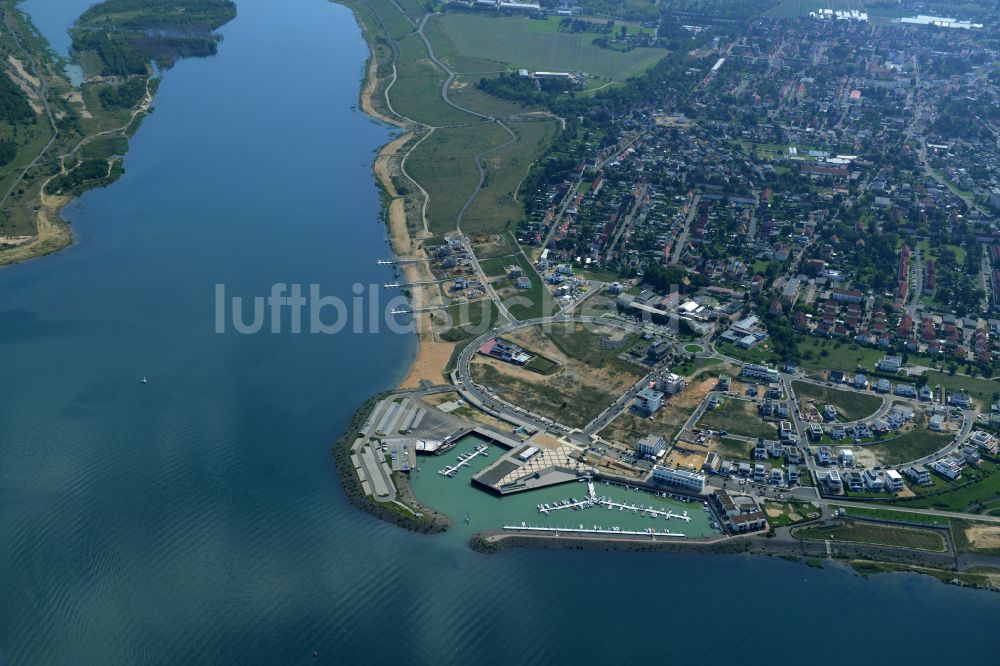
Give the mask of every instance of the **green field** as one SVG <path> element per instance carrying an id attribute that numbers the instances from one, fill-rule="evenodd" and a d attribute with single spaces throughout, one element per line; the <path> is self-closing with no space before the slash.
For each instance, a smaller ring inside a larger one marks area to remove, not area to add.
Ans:
<path id="1" fill-rule="evenodd" d="M 753 445 L 747 442 L 730 438 L 721 438 L 713 447 L 717 454 L 725 458 L 734 458 L 738 460 L 749 460 L 751 456 Z"/>
<path id="2" fill-rule="evenodd" d="M 1000 392 L 1000 381 L 991 379 L 974 378 L 957 374 L 951 377 L 946 373 L 934 371 L 930 371 L 925 374 L 928 379 L 928 386 L 933 387 L 939 384 L 949 391 L 966 390 L 971 397 L 982 402 L 990 402 L 995 401 L 994 395 Z"/>
<path id="3" fill-rule="evenodd" d="M 886 353 L 880 350 L 862 347 L 854 343 L 802 335 L 797 335 L 796 358 L 801 368 L 814 378 L 820 378 L 824 371 L 833 369 L 852 372 L 859 367 L 871 370 Z M 741 349 L 732 344 L 722 343 L 716 345 L 720 352 L 747 362 L 777 365 L 785 360 L 771 350 L 766 342 L 749 350 Z"/>
<path id="4" fill-rule="evenodd" d="M 550 30 L 548 23 L 520 17 L 494 17 L 478 14 L 445 14 L 435 19 L 439 24 L 439 30 L 433 36 L 435 47 L 459 71 L 468 71 L 470 58 L 493 61 L 497 64 L 542 71 L 580 71 L 590 75 L 619 81 L 640 74 L 668 54 L 665 49 L 637 48 L 627 53 L 615 50 L 598 48 L 591 43 L 596 35 L 591 33 L 569 34 Z"/>
<path id="5" fill-rule="evenodd" d="M 832 507 L 846 512 L 848 516 L 863 518 L 868 518 L 909 522 L 944 527 L 948 526 L 950 522 L 948 518 L 924 514 L 858 507 L 853 506 L 836 506 Z"/>
<path id="6" fill-rule="evenodd" d="M 761 501 L 761 506 L 767 513 L 767 519 L 770 526 L 776 528 L 797 524 L 807 520 L 816 519 L 821 516 L 821 511 L 817 506 L 804 502 L 785 502 Z M 771 515 L 780 510 L 781 515 Z"/>
<path id="7" fill-rule="evenodd" d="M 449 98 L 458 105 L 476 112 L 496 117 L 506 118 L 541 110 L 541 107 L 514 100 L 505 100 L 494 96 L 479 89 L 476 84 L 482 79 L 488 79 L 497 78 L 501 73 L 495 70 L 488 73 L 462 74 L 455 77 L 449 88 Z"/>
<path id="8" fill-rule="evenodd" d="M 864 447 L 873 453 L 880 462 L 887 465 L 896 465 L 919 459 L 932 454 L 946 446 L 954 438 L 951 434 L 931 432 L 919 426 L 898 437 Z"/>
<path id="9" fill-rule="evenodd" d="M 431 233 L 440 234 L 455 231 L 458 213 L 475 190 L 479 180 L 479 174 L 475 164 L 475 156 L 485 149 L 502 145 L 510 136 L 495 123 L 487 122 L 469 126 L 437 129 L 413 150 L 406 162 L 407 173 L 419 182 L 427 191 L 430 198 L 427 208 L 428 223 Z"/>
<path id="10" fill-rule="evenodd" d="M 639 367 L 618 358 L 619 355 L 635 344 L 638 340 L 638 335 L 631 334 L 620 349 L 602 349 L 600 342 L 602 334 L 594 331 L 588 330 L 577 323 L 570 332 L 561 326 L 554 326 L 552 330 L 548 332 L 548 336 L 552 341 L 566 356 L 592 367 L 598 368 L 608 366 L 633 376 L 637 379 L 643 375 L 644 371 Z"/>
<path id="11" fill-rule="evenodd" d="M 979 507 L 988 502 L 995 502 L 1000 501 L 1000 473 L 993 472 L 981 480 L 959 488 L 931 497 L 925 497 L 906 502 L 907 506 L 926 508 L 933 508 L 952 511 L 965 511 Z"/>
<path id="12" fill-rule="evenodd" d="M 799 539 L 823 541 L 827 540 L 854 543 L 902 547 L 940 552 L 945 550 L 945 541 L 942 535 L 928 530 L 887 526 L 865 523 L 854 523 L 841 525 L 827 525 L 801 528 L 794 531 L 792 535 Z"/>
<path id="13" fill-rule="evenodd" d="M 544 375 L 551 374 L 558 370 L 560 366 L 557 362 L 540 355 L 535 355 L 524 367 Z"/>
<path id="14" fill-rule="evenodd" d="M 749 437 L 760 437 L 772 439 L 776 436 L 777 430 L 774 426 L 762 420 L 756 416 L 754 404 L 748 401 L 732 399 L 725 399 L 720 405 L 713 410 L 705 411 L 698 423 L 698 427 L 716 430 L 723 430 L 734 435 Z"/>
<path id="15" fill-rule="evenodd" d="M 500 260 L 508 264 L 515 264 L 521 267 L 523 275 L 531 281 L 531 288 L 523 290 L 513 287 L 513 281 L 508 282 L 504 288 L 497 290 L 497 294 L 513 316 L 521 320 L 533 319 L 556 311 L 556 306 L 549 292 L 544 286 L 541 279 L 524 256 L 519 252 L 513 256 Z"/>
<path id="16" fill-rule="evenodd" d="M 690 377 L 706 368 L 720 364 L 722 361 L 715 358 L 706 358 L 698 357 L 692 360 L 686 360 L 676 365 L 671 369 L 675 373 L 686 377 Z"/>
<path id="17" fill-rule="evenodd" d="M 482 160 L 486 175 L 482 188 L 463 216 L 462 229 L 467 233 L 497 233 L 505 229 L 515 229 L 523 216 L 523 206 L 515 197 L 520 184 L 527 174 L 530 164 L 550 143 L 558 127 L 557 121 L 550 120 L 541 122 L 524 122 L 507 124 L 517 136 L 517 141 L 484 156 Z"/>
<path id="18" fill-rule="evenodd" d="M 798 399 L 810 399 L 815 401 L 818 410 L 822 410 L 824 405 L 830 404 L 837 408 L 840 414 L 848 421 L 854 421 L 862 419 L 876 412 L 882 404 L 882 399 L 875 395 L 836 389 L 800 381 L 792 381 L 792 387 Z"/>
<path id="19" fill-rule="evenodd" d="M 498 319 L 499 315 L 496 305 L 492 300 L 487 299 L 471 303 L 461 303 L 453 305 L 446 309 L 432 312 L 430 316 L 433 329 L 438 332 L 441 340 L 445 342 L 460 342 L 474 338 L 490 329 Z"/>
<path id="20" fill-rule="evenodd" d="M 429 58 L 423 42 L 418 35 L 414 34 L 401 40 L 398 44 L 398 57 L 396 61 L 397 78 L 388 92 L 389 101 L 396 112 L 415 121 L 434 126 L 470 123 L 477 122 L 477 117 L 454 108 L 441 99 L 441 88 L 447 77 Z"/>

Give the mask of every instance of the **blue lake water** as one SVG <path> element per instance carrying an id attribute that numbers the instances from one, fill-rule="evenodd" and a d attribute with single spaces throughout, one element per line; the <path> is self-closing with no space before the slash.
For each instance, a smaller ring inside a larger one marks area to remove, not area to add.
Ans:
<path id="1" fill-rule="evenodd" d="M 68 31 L 78 16 L 89 7 L 96 4 L 95 0 L 24 0 L 19 5 L 20 10 L 31 16 L 36 27 L 46 38 L 54 52 L 65 59 L 70 55 L 71 40 Z M 73 84 L 78 85 L 82 82 L 83 76 L 81 68 L 75 64 L 66 64 L 65 69 Z"/>
<path id="2" fill-rule="evenodd" d="M 79 242 L 60 254 L 0 272 L 0 664 L 516 663 L 661 660 L 673 663 L 785 663 L 794 659 L 833 665 L 868 646 L 907 663 L 995 662 L 1000 595 L 946 586 L 928 578 L 902 574 L 863 579 L 841 568 L 814 569 L 776 559 L 539 551 L 483 556 L 466 549 L 463 535 L 417 536 L 381 523 L 345 504 L 328 450 L 356 407 L 369 395 L 392 385 L 414 356 L 414 339 L 384 331 L 368 335 L 215 334 L 214 285 L 225 284 L 230 295 L 266 296 L 274 282 L 320 284 L 324 292 L 350 299 L 354 283 L 376 284 L 387 276 L 374 263 L 388 252 L 370 168 L 374 150 L 388 139 L 389 132 L 354 109 L 367 50 L 349 10 L 320 0 L 241 0 L 217 58 L 183 61 L 166 74 L 153 113 L 133 140 L 124 178 L 105 190 L 89 193 L 67 210 Z M 53 44 L 84 3 L 36 1 L 23 4 Z"/>

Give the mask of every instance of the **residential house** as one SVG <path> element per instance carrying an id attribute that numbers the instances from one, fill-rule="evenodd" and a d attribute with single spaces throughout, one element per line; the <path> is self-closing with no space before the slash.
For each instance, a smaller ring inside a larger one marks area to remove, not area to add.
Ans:
<path id="1" fill-rule="evenodd" d="M 903 476 L 896 470 L 889 469 L 884 471 L 883 477 L 885 489 L 887 492 L 894 493 L 902 491 L 904 488 Z"/>
<path id="2" fill-rule="evenodd" d="M 932 480 L 929 471 L 922 465 L 917 464 L 904 469 L 904 473 L 915 483 L 923 486 L 932 484 Z"/>
<path id="3" fill-rule="evenodd" d="M 639 440 L 637 444 L 637 454 L 642 457 L 657 458 L 666 450 L 666 444 L 663 437 L 656 435 L 647 435 Z"/>
<path id="4" fill-rule="evenodd" d="M 868 469 L 862 474 L 864 486 L 868 490 L 872 492 L 881 492 L 884 490 L 885 484 L 882 474 L 874 470 Z"/>
<path id="5" fill-rule="evenodd" d="M 651 388 L 645 388 L 636 396 L 636 406 L 637 410 L 646 415 L 651 416 L 657 412 L 663 405 L 663 400 L 664 394 Z"/>

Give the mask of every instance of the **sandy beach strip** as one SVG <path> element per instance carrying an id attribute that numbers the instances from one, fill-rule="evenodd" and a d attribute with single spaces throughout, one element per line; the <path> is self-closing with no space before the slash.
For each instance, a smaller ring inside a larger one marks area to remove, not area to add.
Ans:
<path id="1" fill-rule="evenodd" d="M 420 239 L 413 239 L 407 224 L 405 200 L 394 187 L 393 176 L 399 173 L 397 164 L 394 160 L 414 137 L 413 133 L 406 133 L 383 146 L 376 157 L 373 170 L 380 184 L 390 198 L 387 213 L 389 232 L 393 250 L 399 258 L 423 258 Z M 423 382 L 438 385 L 443 383 L 445 371 L 455 344 L 435 341 L 429 316 L 417 316 L 418 353 L 399 388 L 419 388 Z M 372 104 L 372 95 L 378 87 L 376 79 L 377 69 L 372 58 L 368 68 L 368 73 L 361 96 L 361 108 L 370 115 L 386 122 L 392 122 L 376 110 Z M 439 289 L 435 287 L 418 287 L 411 289 L 411 301 L 414 309 L 443 302 Z M 427 281 L 435 279 L 426 262 L 414 262 L 400 265 L 406 282 Z"/>

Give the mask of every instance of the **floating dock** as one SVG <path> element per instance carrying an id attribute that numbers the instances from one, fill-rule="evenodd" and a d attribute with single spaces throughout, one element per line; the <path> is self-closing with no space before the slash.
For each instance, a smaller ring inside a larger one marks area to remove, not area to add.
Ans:
<path id="1" fill-rule="evenodd" d="M 502 529 L 510 531 L 526 531 L 558 534 L 562 533 L 577 534 L 592 534 L 618 536 L 633 536 L 685 538 L 686 534 L 663 531 L 659 531 L 654 528 L 647 528 L 643 530 L 623 530 L 616 527 L 606 528 L 595 525 L 591 528 L 586 528 L 582 525 L 577 528 L 567 528 L 528 526 L 523 523 L 519 526 L 504 525 Z"/>
<path id="2" fill-rule="evenodd" d="M 668 509 L 660 509 L 650 506 L 620 502 L 604 497 L 593 499 L 589 498 L 582 500 L 571 498 L 552 505 L 543 505 L 539 506 L 539 512 L 546 515 L 552 512 L 569 509 L 583 509 L 599 506 L 604 507 L 608 510 L 628 511 L 652 518 L 663 518 L 669 520 L 673 519 L 690 522 L 691 518 L 687 514 L 677 514 Z"/>
<path id="3" fill-rule="evenodd" d="M 479 445 L 471 452 L 459 455 L 457 464 L 445 467 L 437 472 L 443 476 L 452 477 L 462 468 L 470 464 L 473 459 L 480 455 L 488 456 L 488 446 L 484 444 Z"/>

